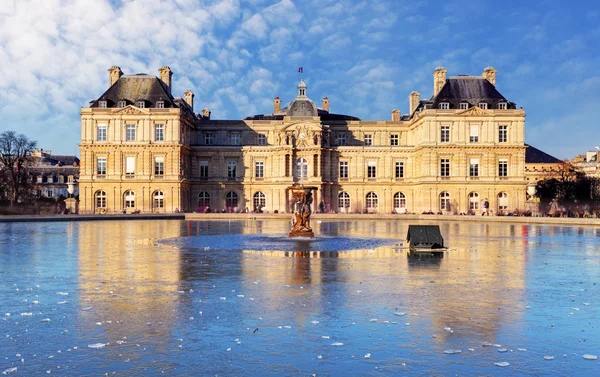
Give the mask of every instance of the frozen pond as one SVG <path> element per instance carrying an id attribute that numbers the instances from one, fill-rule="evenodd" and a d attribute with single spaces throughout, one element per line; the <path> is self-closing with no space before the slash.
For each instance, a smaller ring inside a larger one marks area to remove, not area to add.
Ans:
<path id="1" fill-rule="evenodd" d="M 201 376 L 288 376 L 509 375 L 514 376 L 599 375 L 600 360 L 588 360 L 600 354 L 600 230 L 593 228 L 490 224 L 440 223 L 447 247 L 444 258 L 410 259 L 397 243 L 405 238 L 409 222 L 401 221 L 367 221 L 313 222 L 316 240 L 288 240 L 289 222 L 273 220 L 207 221 L 145 220 L 56 223 L 0 223 L 0 373 L 16 376 L 54 375 Z"/>

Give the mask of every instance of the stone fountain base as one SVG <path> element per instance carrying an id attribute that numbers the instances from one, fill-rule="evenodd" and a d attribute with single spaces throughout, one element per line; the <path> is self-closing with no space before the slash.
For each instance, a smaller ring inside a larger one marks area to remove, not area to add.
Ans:
<path id="1" fill-rule="evenodd" d="M 318 189 L 315 187 L 306 187 L 302 186 L 300 187 L 290 187 L 292 190 L 292 197 L 294 205 L 294 216 L 292 228 L 289 233 L 289 237 L 303 237 L 314 238 L 314 233 L 310 225 L 310 217 L 312 212 L 311 208 L 312 200 L 312 191 Z"/>

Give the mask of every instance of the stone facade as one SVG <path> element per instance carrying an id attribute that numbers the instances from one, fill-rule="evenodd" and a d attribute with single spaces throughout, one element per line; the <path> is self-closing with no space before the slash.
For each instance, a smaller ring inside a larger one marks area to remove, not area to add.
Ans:
<path id="1" fill-rule="evenodd" d="M 193 92 L 187 91 L 184 99 L 172 97 L 170 89 L 172 71 L 166 67 L 160 68 L 159 77 L 145 75 L 123 75 L 118 66 L 109 69 L 110 89 L 80 112 L 82 121 L 80 188 L 80 213 L 152 212 L 195 211 L 291 211 L 291 185 L 318 186 L 314 196 L 315 210 L 356 213 L 418 213 L 427 212 L 458 213 L 479 212 L 482 201 L 487 198 L 493 211 L 511 211 L 525 206 L 527 185 L 525 169 L 524 110 L 504 98 L 495 88 L 496 71 L 488 66 L 481 76 L 457 76 L 446 78 L 446 70 L 440 67 L 434 71 L 434 96 L 424 101 L 416 91 L 409 94 L 410 114 L 403 115 L 397 110 L 392 111 L 391 120 L 367 121 L 351 116 L 330 113 L 330 99 L 324 98 L 319 108 L 307 95 L 307 85 L 301 81 L 295 98 L 283 109 L 279 96 L 274 99 L 273 113 L 252 116 L 242 120 L 214 120 L 207 108 L 199 114 L 193 111 Z"/>

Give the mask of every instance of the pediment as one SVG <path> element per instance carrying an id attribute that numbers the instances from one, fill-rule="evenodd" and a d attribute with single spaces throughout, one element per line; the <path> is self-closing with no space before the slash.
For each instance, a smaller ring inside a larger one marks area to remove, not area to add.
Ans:
<path id="1" fill-rule="evenodd" d="M 295 123 L 285 126 L 282 130 L 282 131 L 289 132 L 321 132 L 322 130 L 320 122 L 301 122 L 299 123 Z"/>
<path id="2" fill-rule="evenodd" d="M 117 109 L 113 111 L 114 114 L 131 115 L 145 115 L 150 114 L 150 111 L 146 109 L 142 109 L 132 105 L 125 106 L 127 107 Z"/>
<path id="3" fill-rule="evenodd" d="M 475 106 L 462 112 L 458 113 L 458 115 L 466 116 L 475 115 L 488 115 L 492 114 L 490 111 L 479 108 L 481 107 Z"/>

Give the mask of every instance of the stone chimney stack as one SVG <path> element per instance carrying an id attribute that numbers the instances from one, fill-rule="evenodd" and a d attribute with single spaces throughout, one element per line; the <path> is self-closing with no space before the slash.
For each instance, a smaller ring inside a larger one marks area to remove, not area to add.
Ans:
<path id="1" fill-rule="evenodd" d="M 109 86 L 112 86 L 123 74 L 119 66 L 113 66 L 108 70 L 109 74 Z"/>
<path id="2" fill-rule="evenodd" d="M 401 113 L 400 112 L 398 109 L 394 109 L 391 114 L 392 121 L 395 122 L 399 122 L 400 120 Z"/>
<path id="3" fill-rule="evenodd" d="M 322 109 L 325 111 L 329 112 L 329 106 L 330 100 L 326 97 L 325 96 L 322 100 Z"/>
<path id="4" fill-rule="evenodd" d="M 210 119 L 211 113 L 211 112 L 208 108 L 204 108 L 202 111 L 202 116 L 205 118 Z"/>
<path id="5" fill-rule="evenodd" d="M 189 105 L 193 112 L 194 106 L 194 102 L 193 104 L 194 99 L 194 95 L 195 96 L 192 91 L 188 89 L 184 93 L 184 98 L 185 102 Z"/>
<path id="6" fill-rule="evenodd" d="M 492 67 L 489 66 L 485 68 L 482 74 L 482 77 L 488 80 L 491 84 L 495 86 L 496 84 L 496 75 L 497 71 Z"/>
<path id="7" fill-rule="evenodd" d="M 273 101 L 274 105 L 274 109 L 273 114 L 276 114 L 280 112 L 281 106 L 281 100 L 279 97 L 275 97 Z"/>
<path id="8" fill-rule="evenodd" d="M 412 115 L 418 107 L 420 99 L 420 93 L 415 91 L 414 91 L 410 93 L 409 98 L 410 115 Z"/>
<path id="9" fill-rule="evenodd" d="M 172 72 L 168 66 L 164 66 L 158 70 L 160 79 L 167 87 L 169 95 L 170 93 L 171 95 L 172 85 L 171 80 L 172 76 Z"/>
<path id="10" fill-rule="evenodd" d="M 446 77 L 447 71 L 445 68 L 440 66 L 433 72 L 434 84 L 434 89 L 433 96 L 436 96 L 440 91 L 444 85 L 446 81 Z"/>

